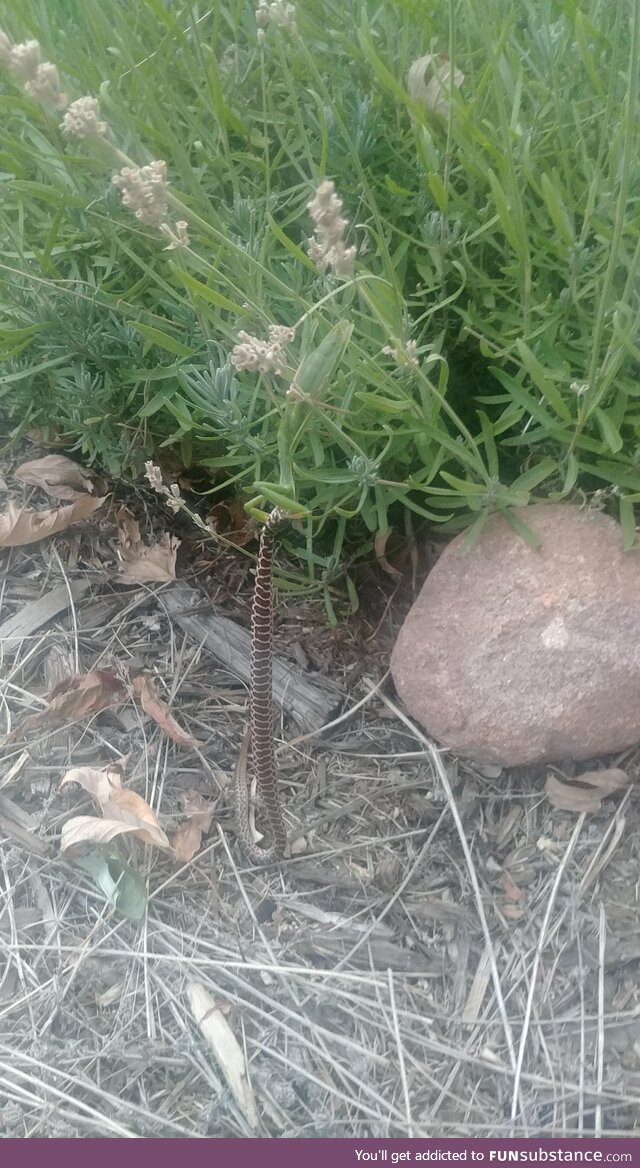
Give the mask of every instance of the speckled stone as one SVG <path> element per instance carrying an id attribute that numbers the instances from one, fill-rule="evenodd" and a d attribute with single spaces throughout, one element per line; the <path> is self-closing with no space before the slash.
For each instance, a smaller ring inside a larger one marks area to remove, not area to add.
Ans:
<path id="1" fill-rule="evenodd" d="M 392 654 L 391 669 L 397 690 L 410 714 L 440 743 L 479 762 L 511 766 L 571 758 L 579 760 L 621 750 L 640 742 L 640 551 L 623 552 L 621 529 L 611 517 L 567 504 L 534 504 L 517 514 L 542 540 L 541 548 L 532 548 L 498 515 L 491 517 L 474 547 L 462 552 L 463 535 L 455 538 L 437 561 L 403 625 Z"/>

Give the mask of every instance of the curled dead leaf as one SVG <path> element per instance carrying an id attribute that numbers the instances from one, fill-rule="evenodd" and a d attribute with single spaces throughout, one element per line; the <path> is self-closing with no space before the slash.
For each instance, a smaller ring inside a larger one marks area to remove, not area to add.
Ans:
<path id="1" fill-rule="evenodd" d="M 105 669 L 74 675 L 62 681 L 51 690 L 48 696 L 48 704 L 45 709 L 27 717 L 15 728 L 7 738 L 8 743 L 23 738 L 32 731 L 48 726 L 56 727 L 68 722 L 78 721 L 87 716 L 124 703 L 128 697 L 127 688 L 112 670 Z"/>
<path id="2" fill-rule="evenodd" d="M 120 580 L 130 583 L 148 583 L 172 581 L 175 577 L 177 551 L 180 545 L 180 539 L 163 532 L 154 544 L 148 546 L 141 538 L 139 525 L 126 508 L 121 507 L 117 513 L 118 531 L 119 576 Z"/>
<path id="3" fill-rule="evenodd" d="M 103 815 L 103 819 L 91 816 L 77 816 L 67 822 L 62 833 L 62 849 L 65 854 L 75 851 L 82 844 L 104 845 L 120 834 L 133 834 L 144 842 L 169 850 L 171 846 L 165 832 L 161 828 L 154 811 L 144 799 L 135 792 L 122 787 L 122 769 L 116 765 L 104 768 L 80 767 L 66 772 L 60 783 L 61 790 L 77 782 L 97 803 Z"/>
<path id="4" fill-rule="evenodd" d="M 102 846 L 123 835 L 132 835 L 146 842 L 171 851 L 171 846 L 165 834 L 160 827 L 136 822 L 134 816 L 130 823 L 118 818 L 100 818 L 93 816 L 76 816 L 68 820 L 63 826 L 61 833 L 61 854 L 71 860 L 89 846 Z"/>
<path id="5" fill-rule="evenodd" d="M 73 768 L 65 773 L 58 786 L 61 791 L 71 784 L 76 783 L 83 787 L 101 806 L 110 799 L 114 791 L 122 789 L 122 769 L 118 766 L 101 768 L 85 767 Z"/>
<path id="6" fill-rule="evenodd" d="M 94 487 L 89 472 L 64 455 L 53 454 L 42 458 L 23 463 L 15 471 L 15 477 L 25 483 L 39 487 L 52 497 L 62 500 L 76 500 L 93 493 Z"/>
<path id="7" fill-rule="evenodd" d="M 215 504 L 207 514 L 206 521 L 209 527 L 216 533 L 220 532 L 232 543 L 241 548 L 259 537 L 259 529 L 257 523 L 245 511 L 243 500 L 239 498 L 232 498 Z"/>
<path id="8" fill-rule="evenodd" d="M 178 827 L 173 838 L 173 848 L 175 857 L 181 862 L 189 862 L 200 848 L 203 834 L 209 831 L 213 819 L 214 811 L 199 792 L 192 790 L 185 793 L 183 800 L 185 819 Z"/>
<path id="9" fill-rule="evenodd" d="M 385 533 L 377 532 L 375 539 L 374 546 L 376 558 L 378 563 L 385 573 L 393 579 L 398 580 L 402 579 L 402 573 L 387 560 L 386 555 L 386 547 L 391 531 L 387 530 Z"/>
<path id="10" fill-rule="evenodd" d="M 630 785 L 631 780 L 624 770 L 616 768 L 609 768 L 598 771 L 588 771 L 569 780 L 550 771 L 547 777 L 545 789 L 550 802 L 556 809 L 579 813 L 586 813 L 599 810 L 604 799 L 623 790 Z"/>
<path id="11" fill-rule="evenodd" d="M 152 680 L 148 675 L 141 674 L 133 679 L 133 690 L 143 709 L 157 724 L 170 739 L 180 745 L 193 748 L 198 745 L 196 739 L 181 728 L 171 713 L 167 705 L 158 695 Z"/>
<path id="12" fill-rule="evenodd" d="M 13 502 L 9 502 L 6 509 L 0 516 L 0 547 L 14 547 L 32 544 L 64 530 L 73 524 L 87 518 L 102 506 L 105 498 L 94 498 L 87 495 L 68 505 L 63 507 L 38 511 L 32 509 L 19 507 Z"/>
<path id="13" fill-rule="evenodd" d="M 449 103 L 447 99 L 452 88 L 460 88 L 464 80 L 464 74 L 458 69 L 452 66 L 446 54 L 433 55 L 427 54 L 413 61 L 407 76 L 407 91 L 414 100 L 421 103 L 430 112 L 446 117 L 449 112 Z"/>

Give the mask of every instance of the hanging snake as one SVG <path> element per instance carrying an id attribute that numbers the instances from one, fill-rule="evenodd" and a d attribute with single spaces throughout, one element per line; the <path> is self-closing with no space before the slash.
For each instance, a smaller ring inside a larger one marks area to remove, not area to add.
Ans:
<path id="1" fill-rule="evenodd" d="M 251 618 L 250 727 L 249 735 L 245 738 L 236 769 L 234 786 L 239 833 L 245 851 L 253 859 L 264 863 L 284 856 L 287 840 L 278 789 L 278 778 L 275 751 L 272 683 L 273 639 L 273 567 L 275 532 L 285 515 L 278 509 L 274 509 L 269 515 L 261 531 L 255 579 Z M 250 744 L 258 794 L 263 806 L 272 841 L 262 848 L 254 841 L 249 812 L 249 790 L 247 782 L 247 759 Z"/>

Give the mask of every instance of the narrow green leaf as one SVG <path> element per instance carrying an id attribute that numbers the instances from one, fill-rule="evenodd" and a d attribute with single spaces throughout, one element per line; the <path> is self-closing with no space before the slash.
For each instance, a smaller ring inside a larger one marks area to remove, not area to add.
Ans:
<path id="1" fill-rule="evenodd" d="M 189 290 L 198 298 L 208 303 L 241 316 L 246 314 L 246 308 L 214 289 L 198 280 L 188 273 L 172 263 L 171 268 L 174 273 Z"/>
<path id="2" fill-rule="evenodd" d="M 152 416 L 162 409 L 167 407 L 168 403 L 168 399 L 167 394 L 161 391 L 156 394 L 143 406 L 139 409 L 137 417 L 147 418 Z"/>
<path id="3" fill-rule="evenodd" d="M 460 545 L 459 553 L 463 554 L 469 550 L 477 541 L 487 521 L 489 514 L 488 510 L 484 510 L 476 518 L 465 534 Z"/>
<path id="4" fill-rule="evenodd" d="M 522 245 L 519 233 L 510 211 L 507 198 L 497 176 L 490 168 L 487 172 L 499 221 L 505 236 L 516 254 L 522 258 Z"/>
<path id="5" fill-rule="evenodd" d="M 516 348 L 522 363 L 534 384 L 558 416 L 567 423 L 571 423 L 573 419 L 570 411 L 557 389 L 541 364 L 523 340 L 519 338 L 516 342 Z"/>
<path id="6" fill-rule="evenodd" d="M 193 356 L 194 350 L 163 331 L 130 319 L 127 323 L 150 343 L 178 356 Z"/>
<path id="7" fill-rule="evenodd" d="M 553 459 L 546 457 L 539 463 L 529 469 L 516 479 L 513 484 L 513 490 L 528 491 L 533 489 L 552 474 L 556 469 L 556 464 Z"/>
<path id="8" fill-rule="evenodd" d="M 623 443 L 622 439 L 608 412 L 600 407 L 596 407 L 594 413 L 598 422 L 604 441 L 613 454 L 621 450 Z"/>
<path id="9" fill-rule="evenodd" d="M 487 488 L 483 485 L 464 480 L 443 470 L 441 476 L 449 485 L 453 487 L 462 494 L 467 495 L 481 495 L 486 494 Z"/>
<path id="10" fill-rule="evenodd" d="M 301 505 L 292 495 L 288 495 L 283 492 L 281 488 L 268 482 L 254 482 L 250 489 L 265 497 L 277 507 L 283 509 L 283 511 L 302 517 L 310 515 L 309 510 Z"/>
<path id="11" fill-rule="evenodd" d="M 429 188 L 438 207 L 441 212 L 445 212 L 448 204 L 448 194 L 443 182 L 439 174 L 435 172 L 431 172 L 428 176 L 428 182 Z"/>
<path id="12" fill-rule="evenodd" d="M 634 507 L 628 498 L 622 496 L 619 501 L 619 516 L 623 537 L 623 547 L 626 552 L 634 546 L 636 539 L 636 531 Z"/>
<path id="13" fill-rule="evenodd" d="M 493 477 L 499 478 L 499 461 L 497 449 L 494 436 L 493 426 L 487 414 L 483 411 L 479 409 L 478 414 L 481 423 L 482 435 L 489 474 Z"/>
<path id="14" fill-rule="evenodd" d="M 543 197 L 552 222 L 559 236 L 568 247 L 574 244 L 574 234 L 570 219 L 559 192 L 557 175 L 552 182 L 547 174 L 543 173 L 540 180 Z"/>
<path id="15" fill-rule="evenodd" d="M 282 245 L 296 260 L 300 264 L 317 274 L 317 267 L 309 257 L 306 252 L 291 240 L 280 227 L 272 216 L 268 214 L 267 219 L 270 229 L 274 235 Z"/>
<path id="16" fill-rule="evenodd" d="M 536 549 L 540 547 L 542 542 L 540 537 L 534 532 L 512 511 L 507 509 L 501 513 L 517 534 L 523 539 L 532 547 Z"/>

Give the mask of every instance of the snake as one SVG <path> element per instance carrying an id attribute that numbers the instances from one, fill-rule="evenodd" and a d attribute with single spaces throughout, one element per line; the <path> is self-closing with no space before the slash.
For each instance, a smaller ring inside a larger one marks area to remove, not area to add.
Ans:
<path id="1" fill-rule="evenodd" d="M 278 776 L 274 736 L 273 679 L 273 570 L 275 534 L 284 517 L 283 512 L 276 507 L 269 514 L 261 529 L 251 612 L 251 649 L 249 693 L 250 723 L 236 766 L 234 789 L 239 836 L 244 850 L 252 860 L 262 863 L 281 859 L 285 854 L 287 839 L 278 787 Z M 250 749 L 258 796 L 263 807 L 271 838 L 268 844 L 261 846 L 255 841 L 250 820 L 247 758 Z"/>

